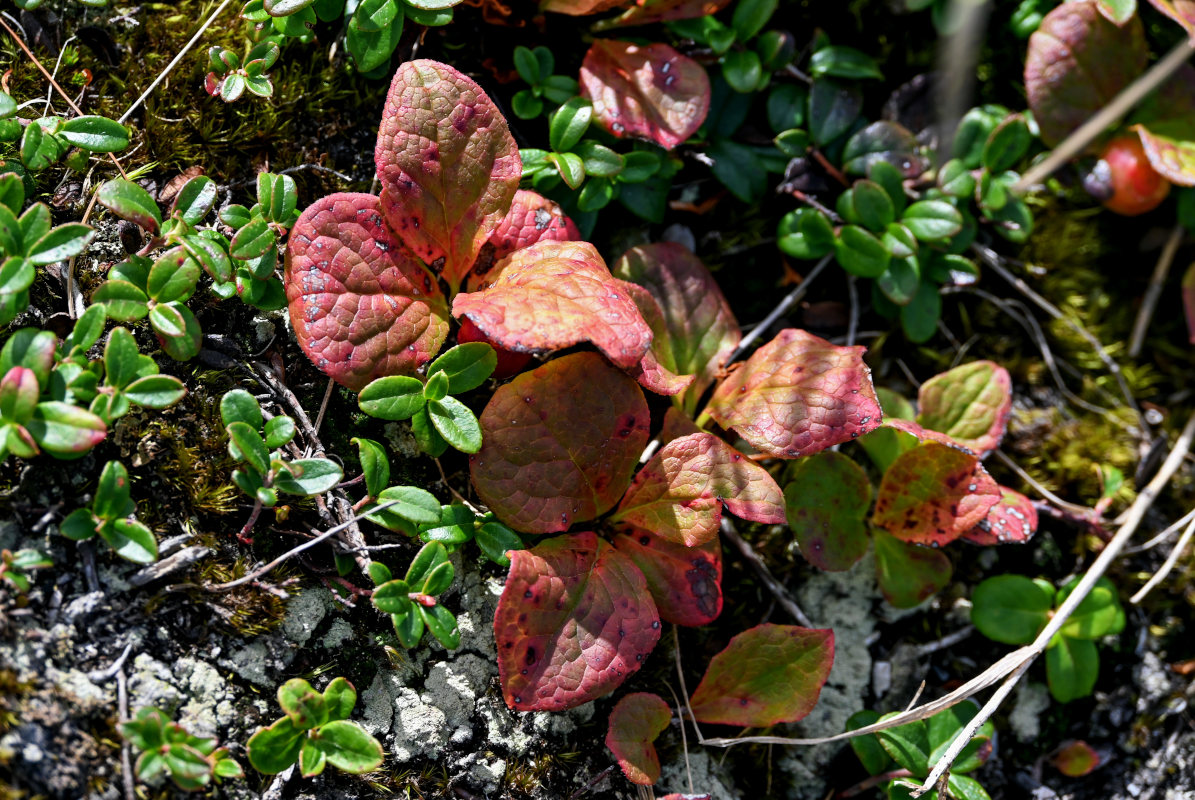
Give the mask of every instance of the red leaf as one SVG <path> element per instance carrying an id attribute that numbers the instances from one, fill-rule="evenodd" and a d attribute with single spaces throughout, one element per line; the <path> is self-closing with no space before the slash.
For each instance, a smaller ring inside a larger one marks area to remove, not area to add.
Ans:
<path id="1" fill-rule="evenodd" d="M 662 428 L 657 438 L 661 445 L 665 445 L 675 439 L 694 433 L 702 432 L 695 422 L 674 406 L 666 411 Z"/>
<path id="2" fill-rule="evenodd" d="M 782 492 L 769 473 L 716 436 L 699 432 L 670 441 L 638 473 L 612 519 L 646 529 L 668 540 L 691 547 L 707 542 L 717 536 L 723 503 L 736 516 L 764 523 L 784 524 L 785 516 Z"/>
<path id="3" fill-rule="evenodd" d="M 665 44 L 659 43 L 642 46 L 630 42 L 598 40 L 591 46 L 584 59 L 580 73 L 581 94 L 593 102 L 594 115 L 601 126 L 616 137 L 635 136 L 653 141 L 666 149 L 671 149 L 694 134 L 705 120 L 710 104 L 710 83 L 703 67 Z"/>
<path id="4" fill-rule="evenodd" d="M 1148 51 L 1140 18 L 1135 17 L 1121 28 L 1107 20 L 1100 12 L 1094 0 L 1062 3 L 1048 13 L 1030 40 L 1025 63 L 1024 77 L 1029 106 L 1040 129 L 1042 141 L 1051 146 L 1057 145 L 1071 132 L 1105 106 L 1143 70 L 1148 59 Z"/>
<path id="5" fill-rule="evenodd" d="M 663 620 L 676 624 L 696 627 L 710 623 L 719 616 L 723 604 L 721 548 L 717 537 L 702 545 L 691 547 L 674 543 L 646 531 L 633 530 L 615 537 L 614 546 L 629 557 L 645 576 L 648 588 Z"/>
<path id="6" fill-rule="evenodd" d="M 615 264 L 613 271 L 618 277 L 644 287 L 657 302 L 661 313 L 662 330 L 648 317 L 655 335 L 652 352 L 663 367 L 678 375 L 698 375 L 691 393 L 698 396 L 711 384 L 741 340 L 741 332 L 729 305 L 709 270 L 691 251 L 678 243 L 657 243 L 631 248 Z"/>
<path id="7" fill-rule="evenodd" d="M 662 364 L 674 362 L 667 344 L 667 331 L 663 313 L 659 305 L 649 291 L 638 284 L 622 281 L 621 286 L 629 294 L 652 333 L 652 342 L 650 348 L 637 365 L 629 369 L 628 373 L 644 387 L 655 393 L 668 396 L 679 394 L 693 384 L 696 375 L 679 375 Z"/>
<path id="8" fill-rule="evenodd" d="M 610 713 L 605 744 L 615 756 L 623 772 L 632 783 L 640 785 L 653 785 L 660 779 L 660 762 L 653 742 L 668 726 L 672 717 L 671 709 L 665 701 L 656 694 L 640 692 L 624 696 Z"/>
<path id="9" fill-rule="evenodd" d="M 822 452 L 796 461 L 789 470 L 790 481 L 784 492 L 788 522 L 806 559 L 818 568 L 829 571 L 847 570 L 866 554 L 870 539 L 865 521 L 872 492 L 866 473 L 850 457 L 834 452 Z"/>
<path id="10" fill-rule="evenodd" d="M 625 491 L 648 438 L 649 411 L 638 384 L 593 352 L 582 352 L 561 357 L 519 376 L 496 391 L 480 417 L 483 434 L 483 449 L 470 459 L 472 479 L 481 499 L 505 523 L 524 533 L 549 533 L 567 530 L 570 525 L 594 518 L 612 508 Z"/>
<path id="11" fill-rule="evenodd" d="M 756 350 L 745 363 L 737 366 L 717 388 L 706 410 L 721 426 L 732 428 L 764 456 L 797 458 L 858 437 L 880 426 L 881 414 L 867 366 L 861 360 L 865 347 L 839 347 L 799 329 L 784 329 L 768 344 Z"/>
<path id="12" fill-rule="evenodd" d="M 628 4 L 628 0 L 544 0 L 540 7 L 542 11 L 548 11 L 576 16 L 596 14 Z"/>
<path id="13" fill-rule="evenodd" d="M 976 361 L 955 368 L 935 376 L 920 386 L 918 423 L 922 426 L 945 434 L 958 443 L 982 456 L 997 448 L 1004 434 L 1012 406 L 1011 380 L 1007 370 L 991 361 Z"/>
<path id="14" fill-rule="evenodd" d="M 976 455 L 972 450 L 952 438 L 948 434 L 926 428 L 913 421 L 888 417 L 884 420 L 881 427 L 894 429 L 915 438 L 916 442 L 934 441 L 973 455 Z M 913 441 L 905 438 L 902 442 L 907 445 L 905 449 L 915 446 Z"/>
<path id="15" fill-rule="evenodd" d="M 649 349 L 652 333 L 620 281 L 613 279 L 595 248 L 586 242 L 541 241 L 508 256 L 495 267 L 486 288 L 476 292 L 458 294 L 453 300 L 452 315 L 471 319 L 489 339 L 506 349 L 523 352 L 548 352 L 590 341 L 616 365 L 625 369 L 635 366 Z"/>
<path id="16" fill-rule="evenodd" d="M 983 468 L 974 454 L 936 441 L 924 441 L 897 457 L 884 474 L 871 521 L 902 541 L 935 546 L 943 545 L 959 537 L 981 521 L 1000 498 L 999 487 Z"/>
<path id="17" fill-rule="evenodd" d="M 500 678 L 506 703 L 516 710 L 560 711 L 608 694 L 639 668 L 660 637 L 660 622 L 642 575 L 628 558 L 590 532 L 552 538 L 529 550 L 510 551 L 511 566 L 494 619 Z"/>
<path id="18" fill-rule="evenodd" d="M 1195 186 L 1195 92 L 1191 91 L 1195 83 L 1195 67 L 1185 63 L 1155 92 L 1145 100 L 1133 115 L 1138 124 L 1132 127 L 1138 134 L 1147 157 L 1153 169 L 1166 179 L 1180 185 Z M 1195 33 L 1195 2 L 1188 2 L 1189 11 L 1194 37 Z"/>
<path id="19" fill-rule="evenodd" d="M 1007 543 L 1024 543 L 1034 536 L 1038 522 L 1037 512 L 1032 502 L 1022 494 L 1003 486 L 998 486 L 1002 498 L 989 511 L 986 517 L 961 537 L 977 545 L 991 545 Z"/>
<path id="20" fill-rule="evenodd" d="M 433 357 L 448 335 L 448 321 L 444 299 L 436 282 L 384 224 L 376 196 L 365 194 L 332 194 L 307 207 L 291 231 L 285 265 L 285 282 L 291 320 L 300 346 L 315 365 L 339 383 L 355 391 L 379 376 L 410 373 Z"/>
<path id="21" fill-rule="evenodd" d="M 1052 760 L 1053 765 L 1063 774 L 1069 777 L 1076 778 L 1085 776 L 1095 770 L 1101 762 L 1100 756 L 1092 747 L 1082 740 L 1072 740 L 1063 744 Z"/>
<path id="22" fill-rule="evenodd" d="M 714 656 L 690 703 L 694 716 L 702 723 L 760 727 L 801 720 L 813 709 L 833 663 L 834 635 L 830 629 L 808 629 L 795 626 L 763 624 L 736 635 L 724 650 Z"/>
<path id="23" fill-rule="evenodd" d="M 530 190 L 518 190 L 509 211 L 489 239 L 489 244 L 493 245 L 495 262 L 518 250 L 542 240 L 573 241 L 581 239 L 579 230 L 558 204 Z M 481 274 L 485 270 L 475 270 Z"/>
<path id="24" fill-rule="evenodd" d="M 1195 0 L 1150 0 L 1151 4 L 1159 11 L 1181 25 L 1190 37 L 1195 41 Z"/>
<path id="25" fill-rule="evenodd" d="M 896 608 L 913 608 L 931 597 L 947 585 L 952 575 L 952 566 L 949 558 L 940 550 L 904 542 L 877 529 L 874 534 L 877 582 L 886 600 Z"/>
<path id="26" fill-rule="evenodd" d="M 640 25 L 672 20 L 693 19 L 715 14 L 729 4 L 730 0 L 642 0 L 621 15 L 611 20 L 598 23 L 604 28 Z"/>
<path id="27" fill-rule="evenodd" d="M 491 233 L 497 229 L 512 204 L 522 169 L 516 144 L 500 111 L 476 83 L 448 65 L 424 59 L 403 63 L 395 74 L 384 109 L 375 152 L 377 173 L 382 186 L 382 206 L 394 231 L 420 259 L 437 268 L 455 291 Z"/>

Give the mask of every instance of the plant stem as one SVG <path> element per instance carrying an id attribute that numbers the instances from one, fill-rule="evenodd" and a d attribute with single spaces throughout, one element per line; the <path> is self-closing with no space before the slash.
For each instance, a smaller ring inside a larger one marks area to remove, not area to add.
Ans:
<path id="1" fill-rule="evenodd" d="M 1155 310 L 1171 266 L 1184 237 L 1185 229 L 1181 223 L 1177 223 L 1173 229 L 1163 248 L 1150 280 L 1132 330 L 1128 351 L 1129 358 L 1137 358 L 1140 354 L 1148 327 Z"/>

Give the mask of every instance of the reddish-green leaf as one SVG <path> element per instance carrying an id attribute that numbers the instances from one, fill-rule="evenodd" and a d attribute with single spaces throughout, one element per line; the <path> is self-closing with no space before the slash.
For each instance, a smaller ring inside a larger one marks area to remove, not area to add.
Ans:
<path id="1" fill-rule="evenodd" d="M 690 701 L 693 715 L 702 723 L 763 727 L 800 720 L 813 709 L 832 665 L 834 650 L 834 633 L 828 629 L 808 629 L 795 626 L 763 624 L 736 635 L 724 650 L 715 655 Z"/>
<path id="2" fill-rule="evenodd" d="M 638 2 L 622 14 L 612 20 L 599 22 L 599 26 L 603 28 L 650 24 L 656 22 L 687 19 L 694 19 L 714 14 L 729 4 L 730 0 L 644 0 Z"/>
<path id="3" fill-rule="evenodd" d="M 861 358 L 865 347 L 839 347 L 799 329 L 784 329 L 768 344 L 758 349 L 744 364 L 738 365 L 716 389 L 706 412 L 723 427 L 732 428 L 765 456 L 792 458 L 809 454 L 863 435 L 881 425 L 881 414 L 868 369 Z"/>
<path id="4" fill-rule="evenodd" d="M 649 412 L 641 390 L 633 380 L 611 366 L 597 353 L 583 352 L 562 357 L 519 376 L 497 390 L 481 415 L 483 448 L 470 459 L 472 479 L 482 501 L 505 523 L 520 532 L 549 533 L 567 530 L 573 523 L 590 520 L 610 509 L 624 493 L 648 438 Z"/>
<path id="5" fill-rule="evenodd" d="M 1005 431 L 1012 404 L 1011 381 L 1007 370 L 991 361 L 976 361 L 955 368 L 935 376 L 921 386 L 919 392 L 919 413 L 917 419 L 919 425 L 948 435 L 955 441 L 982 456 L 998 447 Z"/>
<path id="6" fill-rule="evenodd" d="M 459 294 L 453 299 L 452 315 L 469 319 L 497 346 L 518 352 L 551 352 L 585 342 L 591 342 L 615 364 L 626 369 L 635 366 L 649 349 L 652 333 L 622 283 L 612 277 L 594 246 L 584 242 L 542 241 L 516 252 L 496 265 L 484 290 Z"/>
<path id="7" fill-rule="evenodd" d="M 999 487 L 983 468 L 974 454 L 936 441 L 924 441 L 898 457 L 884 474 L 877 497 L 872 522 L 903 541 L 934 546 L 943 545 L 959 537 L 985 518 L 990 509 L 1000 498 Z"/>
<path id="8" fill-rule="evenodd" d="M 1000 500 L 992 506 L 985 518 L 963 536 L 966 540 L 979 545 L 991 545 L 1007 543 L 1022 543 L 1028 541 L 1035 533 L 1038 521 L 1037 512 L 1032 502 L 1022 494 L 1003 486 L 999 486 Z"/>
<path id="9" fill-rule="evenodd" d="M 376 170 L 382 186 L 382 206 L 393 230 L 419 258 L 438 269 L 454 290 L 473 264 L 484 243 L 505 217 L 516 191 L 522 168 L 517 146 L 500 111 L 476 83 L 448 65 L 423 59 L 403 63 L 396 72 L 385 104 L 375 152 Z"/>
<path id="10" fill-rule="evenodd" d="M 671 709 L 665 701 L 656 694 L 641 692 L 624 696 L 610 713 L 605 744 L 614 755 L 626 778 L 636 785 L 654 785 L 660 778 L 660 762 L 653 742 L 668 726 L 672 717 Z"/>
<path id="11" fill-rule="evenodd" d="M 769 473 L 716 436 L 701 432 L 675 439 L 663 446 L 636 476 L 613 519 L 650 531 L 670 541 L 690 546 L 700 545 L 716 537 L 723 505 L 738 517 L 765 523 L 782 524 L 785 520 L 782 492 Z"/>
<path id="12" fill-rule="evenodd" d="M 1028 102 L 1045 143 L 1054 146 L 1099 110 L 1105 106 L 1143 70 L 1148 59 L 1148 51 L 1140 18 L 1134 18 L 1121 28 L 1100 14 L 1095 0 L 1080 0 L 1062 4 L 1050 11 L 1030 39 L 1024 74 Z"/>
<path id="13" fill-rule="evenodd" d="M 871 500 L 872 489 L 865 472 L 850 457 L 834 452 L 823 452 L 795 461 L 789 472 L 790 481 L 784 491 L 788 523 L 798 541 L 802 553 L 808 561 L 824 571 L 839 571 L 848 569 L 866 554 L 869 540 L 865 519 Z"/>
<path id="14" fill-rule="evenodd" d="M 700 395 L 712 382 L 740 341 L 741 332 L 729 305 L 709 270 L 692 252 L 680 244 L 667 242 L 635 247 L 625 252 L 615 265 L 613 272 L 620 278 L 643 286 L 656 300 L 663 314 L 665 333 L 656 332 L 652 351 L 662 367 L 678 375 L 697 375 L 692 392 Z"/>
<path id="15" fill-rule="evenodd" d="M 1191 38 L 1195 41 L 1195 0 L 1150 0 L 1151 4 L 1159 11 L 1180 24 Z"/>
<path id="16" fill-rule="evenodd" d="M 485 276 L 497 262 L 516 251 L 542 240 L 573 241 L 581 239 L 578 229 L 557 203 L 544 197 L 533 191 L 520 189 L 516 193 L 510 208 L 480 252 L 470 274 L 471 288 L 474 280 Z"/>
<path id="17" fill-rule="evenodd" d="M 1053 764 L 1062 774 L 1073 778 L 1082 777 L 1090 773 L 1100 765 L 1101 759 L 1099 755 L 1092 747 L 1082 740 L 1065 742 L 1052 759 Z"/>
<path id="18" fill-rule="evenodd" d="M 580 80 L 583 96 L 592 101 L 594 114 L 603 128 L 616 137 L 632 136 L 648 139 L 670 150 L 694 134 L 704 121 L 709 109 L 711 85 L 703 67 L 666 44 L 656 43 L 644 46 L 622 41 L 598 40 L 591 46 L 582 63 Z"/>
<path id="19" fill-rule="evenodd" d="M 628 0 L 543 0 L 540 5 L 541 11 L 548 11 L 576 16 L 595 14 L 625 5 Z"/>
<path id="20" fill-rule="evenodd" d="M 292 323 L 300 346 L 317 367 L 346 387 L 358 391 L 376 377 L 412 372 L 435 355 L 449 332 L 444 299 L 436 282 L 392 233 L 382 218 L 377 197 L 365 194 L 333 194 L 306 208 L 290 234 L 284 276 Z"/>
<path id="21" fill-rule="evenodd" d="M 676 395 L 686 390 L 695 381 L 696 375 L 679 375 L 663 364 L 672 360 L 664 314 L 659 304 L 648 290 L 638 284 L 622 281 L 621 285 L 631 297 L 651 332 L 652 338 L 650 348 L 637 365 L 629 369 L 628 373 L 645 388 L 655 393 L 670 396 Z"/>
<path id="22" fill-rule="evenodd" d="M 674 543 L 646 531 L 634 530 L 614 537 L 614 546 L 630 558 L 644 575 L 661 619 L 676 624 L 696 627 L 710 623 L 720 615 L 723 601 L 721 548 L 717 537 L 700 546 L 691 547 Z"/>
<path id="23" fill-rule="evenodd" d="M 50 401 L 38 403 L 32 418 L 24 427 L 42 449 L 54 455 L 74 456 L 85 452 L 95 446 L 107 436 L 107 428 L 102 419 L 90 412 L 64 402 Z"/>
<path id="24" fill-rule="evenodd" d="M 902 541 L 877 529 L 873 536 L 875 543 L 877 580 L 882 593 L 889 603 L 898 608 L 912 608 L 923 602 L 947 585 L 952 575 L 952 566 L 950 560 L 942 551 Z"/>
<path id="25" fill-rule="evenodd" d="M 643 577 L 630 560 L 591 532 L 553 538 L 531 549 L 510 551 L 511 566 L 494 619 L 500 679 L 506 704 L 517 710 L 560 711 L 607 694 L 638 669 L 660 637 L 660 622 Z"/>
<path id="26" fill-rule="evenodd" d="M 1140 124 L 1134 125 L 1152 167 L 1165 178 L 1179 185 L 1195 186 L 1195 90 L 1195 67 L 1185 64 L 1155 93 L 1146 100 L 1134 118 Z M 1192 22 L 1195 26 L 1195 2 L 1190 2 Z"/>

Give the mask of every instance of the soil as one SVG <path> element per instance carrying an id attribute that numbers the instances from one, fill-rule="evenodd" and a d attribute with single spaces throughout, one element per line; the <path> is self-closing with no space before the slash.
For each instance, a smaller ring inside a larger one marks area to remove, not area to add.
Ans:
<path id="1" fill-rule="evenodd" d="M 618 771 L 603 744 L 611 697 L 560 714 L 511 712 L 501 698 L 491 623 L 504 573 L 466 551 L 453 556 L 458 578 L 443 599 L 458 616 L 463 644 L 449 652 L 431 640 L 407 652 L 367 600 L 343 592 L 329 552 L 316 551 L 233 593 L 209 593 L 198 587 L 243 575 L 329 523 L 311 501 L 297 502 L 258 526 L 252 547 L 235 540 L 250 506 L 228 483 L 231 466 L 215 408 L 220 394 L 238 385 L 260 394 L 267 411 L 290 413 L 281 400 L 256 384 L 245 362 L 268 364 L 314 417 L 327 383 L 296 347 L 285 312 L 263 313 L 207 295 L 191 303 L 205 330 L 204 350 L 194 362 L 179 364 L 155 352 L 161 370 L 186 380 L 190 396 L 168 412 L 129 415 L 101 448 L 76 462 L 6 460 L 0 469 L 0 548 L 38 547 L 54 561 L 24 597 L 0 583 L 0 798 L 126 798 L 118 720 L 125 711 L 156 705 L 194 734 L 219 738 L 246 767 L 244 742 L 279 715 L 274 689 L 287 678 L 305 677 L 318 687 L 343 674 L 361 694 L 354 718 L 381 740 L 388 757 L 380 771 L 360 777 L 247 776 L 210 792 L 225 798 L 642 798 Z M 1190 709 L 1195 669 L 1195 561 L 1188 555 L 1142 606 L 1129 606 L 1126 630 L 1100 643 L 1101 674 L 1094 696 L 1063 705 L 1049 700 L 1038 664 L 996 718 L 997 747 L 977 777 L 995 800 L 1189 800 L 1195 797 L 1195 730 Z M 858 709 L 892 710 L 945 693 L 997 660 L 1008 649 L 973 633 L 930 653 L 926 645 L 968 629 L 970 588 L 986 575 L 1016 571 L 1060 582 L 1084 568 L 1100 545 L 1099 533 L 1047 515 L 1032 543 L 995 550 L 954 546 L 955 578 L 949 588 L 916 610 L 895 610 L 880 597 L 870 557 L 845 573 L 821 573 L 803 561 L 785 528 L 744 527 L 745 534 L 815 624 L 835 630 L 837 660 L 816 710 L 802 722 L 770 732 L 805 737 L 836 735 Z M 295 168 L 303 204 L 333 190 L 369 190 L 372 150 L 385 83 L 355 76 L 327 45 L 336 31 L 319 28 L 316 43 L 288 52 L 270 109 L 226 107 L 200 93 L 204 61 L 191 56 L 131 124 L 148 134 L 130 165 L 151 165 L 145 184 L 155 190 L 195 163 L 222 185 L 222 202 L 247 202 L 255 170 Z M 877 382 L 903 391 L 958 359 L 995 358 L 1012 371 L 1018 399 L 1006 447 L 1039 480 L 1078 503 L 1097 499 L 1091 463 L 1117 463 L 1142 485 L 1166 448 L 1125 433 L 1121 415 L 1090 412 L 1065 401 L 1042 366 L 1041 346 L 976 294 L 947 297 L 946 335 L 924 349 L 907 344 L 865 307 L 860 326 Z M 1149 269 L 1124 269 L 1123 264 L 1152 262 L 1161 238 L 1146 222 L 1096 220 L 1046 206 L 1036 238 L 1019 253 L 1018 274 L 1107 343 L 1126 341 L 1134 309 L 1120 298 L 1140 297 Z M 18 16 L 44 55 L 53 55 L 80 24 L 94 28 L 69 71 L 92 70 L 97 82 L 88 101 L 96 112 L 117 116 L 189 35 L 209 3 L 181 2 L 172 23 L 157 3 L 95 11 L 62 1 Z M 691 243 L 719 276 L 741 321 L 760 320 L 777 300 L 785 273 L 770 227 L 792 198 L 777 196 L 752 210 L 722 195 L 716 211 L 704 217 L 673 210 L 664 224 L 653 226 L 614 208 L 593 236 L 607 258 L 631 244 L 668 238 Z M 665 768 L 656 793 L 811 800 L 848 790 L 868 777 L 848 746 L 706 748 L 674 723 L 657 742 Z M 455 25 L 407 35 L 399 53 L 450 60 L 507 105 L 510 49 L 584 31 L 583 22 L 540 18 L 517 8 L 507 29 L 486 26 L 480 9 L 461 5 Z M 121 561 L 105 549 L 67 540 L 56 531 L 62 517 L 85 500 L 101 464 L 115 457 L 129 466 L 141 516 L 158 534 L 162 561 L 148 570 Z M 1134 390 L 1170 431 L 1189 402 L 1190 359 L 1177 298 L 1165 298 L 1143 358 L 1125 366 Z M 726 553 L 726 612 L 714 627 L 680 631 L 676 648 L 690 689 L 731 634 L 764 621 L 791 623 L 747 564 Z M 818 24 L 882 57 L 890 89 L 932 65 L 932 47 L 902 48 L 926 23 L 877 8 L 881 26 L 859 26 L 864 3 L 828 10 Z M 392 444 L 396 479 L 450 494 L 433 465 L 415 458 L 409 427 L 363 418 L 349 392 L 332 391 L 320 437 L 330 453 L 352 454 L 349 438 L 363 434 Z M 1074 387 L 1091 402 L 1116 404 L 1115 385 L 1089 346 L 1059 323 L 1045 330 Z M 845 336 L 849 311 L 842 276 L 824 278 L 776 328 L 798 325 L 831 339 Z M 99 213 L 96 239 L 76 270 L 85 297 L 124 253 L 117 222 Z M 1019 51 L 985 50 L 979 90 L 987 100 L 1024 105 L 1000 71 L 1019 70 Z M 1140 543 L 1167 526 L 1194 499 L 1195 475 L 1187 464 L 1137 535 Z M 625 690 L 679 691 L 671 632 Z M 1065 778 L 1050 763 L 1051 754 L 1070 740 L 1084 740 L 1100 754 L 1102 764 L 1086 778 Z M 1127 596 L 1160 566 L 1169 548 L 1164 544 L 1122 559 L 1110 575 Z M 61 284 L 48 278 L 16 326 L 49 324 L 67 304 Z M 722 192 L 687 153 L 675 197 L 695 205 Z M 76 175 L 53 192 L 56 222 L 81 217 L 82 182 Z M 0 64 L 29 97 L 44 92 L 25 58 L 6 46 Z M 370 543 L 402 545 L 384 560 L 404 566 L 416 550 L 406 539 L 371 528 Z M 466 486 L 464 458 L 444 458 L 445 473 L 454 486 Z M 211 32 L 212 40 L 240 48 L 241 30 L 230 23 Z M 986 275 L 981 286 L 1001 298 L 1024 301 L 1012 287 Z M 177 791 L 161 780 L 137 789 L 139 797 L 171 798 Z M 575 74 L 582 53 L 557 50 L 557 72 Z M 542 140 L 542 132 L 520 122 L 513 127 L 521 145 Z M 136 331 L 143 353 L 158 350 L 151 334 Z M 794 20 L 808 21 L 811 3 L 794 3 Z M 887 90 L 876 88 L 867 101 L 877 113 Z M 992 464 L 997 479 L 1019 486 L 1014 475 Z"/>

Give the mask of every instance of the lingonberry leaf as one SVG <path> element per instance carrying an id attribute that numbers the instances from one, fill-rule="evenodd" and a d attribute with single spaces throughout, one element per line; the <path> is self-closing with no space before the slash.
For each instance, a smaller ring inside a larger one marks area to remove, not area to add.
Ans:
<path id="1" fill-rule="evenodd" d="M 694 19 L 715 14 L 729 4 L 729 0 L 645 0 L 632 6 L 621 15 L 611 20 L 603 20 L 596 25 L 595 29 L 640 25 L 673 20 Z"/>
<path id="2" fill-rule="evenodd" d="M 644 530 L 632 530 L 614 537 L 614 546 L 632 560 L 643 574 L 661 619 L 676 624 L 696 627 L 708 624 L 719 616 L 723 601 L 721 548 L 717 538 L 693 547 L 674 543 Z"/>
<path id="3" fill-rule="evenodd" d="M 567 530 L 572 523 L 590 520 L 610 509 L 624 493 L 648 437 L 649 411 L 641 390 L 633 380 L 611 366 L 597 353 L 585 352 L 565 356 L 519 376 L 496 391 L 480 417 L 484 446 L 470 459 L 471 477 L 481 499 L 505 523 L 520 532 L 549 533 Z"/>
<path id="4" fill-rule="evenodd" d="M 784 329 L 769 343 L 755 351 L 745 363 L 738 365 L 716 389 L 706 412 L 723 427 L 732 428 L 763 455 L 794 459 L 855 438 L 880 426 L 881 414 L 868 369 L 861 358 L 865 347 L 839 347 L 799 329 Z"/>
<path id="5" fill-rule="evenodd" d="M 1167 179 L 1179 185 L 1195 186 L 1195 96 L 1190 87 L 1195 86 L 1195 67 L 1185 63 L 1165 84 L 1146 100 L 1134 118 L 1140 123 L 1133 127 L 1138 133 L 1151 167 Z M 1192 26 L 1195 30 L 1195 2 L 1189 2 Z"/>
<path id="6" fill-rule="evenodd" d="M 581 65 L 580 80 L 583 96 L 592 101 L 594 114 L 600 125 L 617 138 L 632 136 L 648 139 L 667 149 L 672 149 L 695 133 L 705 120 L 710 105 L 710 83 L 703 67 L 666 44 L 655 43 L 644 46 L 625 41 L 597 40 L 590 48 Z"/>
<path id="7" fill-rule="evenodd" d="M 382 186 L 381 204 L 393 230 L 421 260 L 438 269 L 454 291 L 473 264 L 481 248 L 506 215 L 514 197 L 522 169 L 516 144 L 500 111 L 476 83 L 449 65 L 422 59 L 403 63 L 394 76 L 384 109 L 375 152 L 376 170 Z"/>
<path id="8" fill-rule="evenodd" d="M 1195 3 L 1190 0 L 1149 0 L 1156 9 L 1182 26 L 1190 37 L 1195 41 Z"/>
<path id="9" fill-rule="evenodd" d="M 974 454 L 930 439 L 899 455 L 884 474 L 877 497 L 872 522 L 903 541 L 937 547 L 953 541 L 980 522 L 1000 499 L 999 487 L 982 466 Z"/>
<path id="10" fill-rule="evenodd" d="M 497 262 L 516 251 L 542 240 L 573 241 L 581 239 L 579 230 L 558 204 L 533 191 L 520 189 L 515 194 L 509 210 L 482 248 L 470 274 L 470 278 L 484 277 Z"/>
<path id="11" fill-rule="evenodd" d="M 452 314 L 472 321 L 497 347 L 520 352 L 548 352 L 590 341 L 620 368 L 634 367 L 650 347 L 652 333 L 623 285 L 612 277 L 596 249 L 586 242 L 541 241 L 509 256 L 496 265 L 485 288 L 475 292 L 458 294 L 453 301 Z"/>
<path id="12" fill-rule="evenodd" d="M 806 559 L 819 568 L 828 571 L 847 570 L 866 554 L 869 540 L 865 519 L 871 500 L 872 489 L 865 472 L 850 457 L 834 452 L 822 452 L 794 462 L 789 472 L 790 481 L 784 491 L 787 520 Z"/>
<path id="13" fill-rule="evenodd" d="M 651 331 L 652 339 L 650 347 L 638 364 L 628 370 L 629 374 L 648 390 L 661 395 L 674 396 L 686 390 L 695 381 L 696 375 L 679 375 L 665 366 L 663 362 L 672 360 L 668 345 L 668 334 L 663 312 L 659 304 L 649 291 L 638 284 L 622 281 L 621 285 L 633 300 L 639 312 Z"/>
<path id="14" fill-rule="evenodd" d="M 699 432 L 670 441 L 639 471 L 612 519 L 648 530 L 670 541 L 690 546 L 700 545 L 716 537 L 723 505 L 736 516 L 764 523 L 781 524 L 785 521 L 783 495 L 771 475 L 718 437 Z"/>
<path id="15" fill-rule="evenodd" d="M 713 657 L 705 674 L 690 700 L 693 715 L 702 723 L 762 727 L 800 720 L 813 709 L 831 668 L 834 651 L 834 635 L 832 630 L 772 624 L 763 624 L 744 631 L 732 638 L 726 648 Z"/>
<path id="16" fill-rule="evenodd" d="M 1028 104 L 1040 129 L 1040 136 L 1047 145 L 1055 146 L 1072 131 L 1105 106 L 1143 70 L 1148 59 L 1148 51 L 1140 18 L 1134 18 L 1121 28 L 1108 20 L 1099 12 L 1095 0 L 1062 3 L 1048 13 L 1030 39 L 1024 73 Z"/>
<path id="17" fill-rule="evenodd" d="M 973 528 L 963 535 L 962 538 L 977 545 L 991 545 L 1007 543 L 1022 543 L 1031 539 L 1037 529 L 1038 515 L 1032 501 L 1018 492 L 1003 486 L 999 486 L 1000 500 L 990 508 L 986 517 Z"/>
<path id="18" fill-rule="evenodd" d="M 877 582 L 886 600 L 897 608 L 912 608 L 923 602 L 946 586 L 952 575 L 952 564 L 943 551 L 904 542 L 880 530 L 876 530 L 872 533 L 875 544 Z"/>
<path id="19" fill-rule="evenodd" d="M 316 366 L 345 387 L 358 391 L 376 377 L 412 372 L 434 356 L 447 336 L 448 322 L 444 299 L 436 282 L 385 225 L 377 197 L 365 194 L 333 194 L 318 201 L 304 211 L 291 232 L 286 260 L 285 281 L 291 319 L 299 345 Z"/>
<path id="20" fill-rule="evenodd" d="M 500 678 L 506 703 L 516 710 L 560 711 L 608 694 L 639 668 L 660 637 L 660 621 L 642 575 L 628 558 L 590 531 L 551 539 L 531 549 L 510 551 L 511 567 L 493 620 Z"/>
<path id="21" fill-rule="evenodd" d="M 678 375 L 697 375 L 692 392 L 699 395 L 710 385 L 740 341 L 741 331 L 728 303 L 709 270 L 689 249 L 677 243 L 663 242 L 631 248 L 618 259 L 613 270 L 616 276 L 644 287 L 656 300 L 663 314 L 665 334 L 656 333 L 652 349 L 662 367 Z"/>
<path id="22" fill-rule="evenodd" d="M 998 447 L 1005 431 L 1012 404 L 1011 381 L 1007 370 L 991 361 L 974 361 L 935 376 L 920 386 L 918 425 L 947 434 L 955 441 L 982 456 Z"/>
<path id="23" fill-rule="evenodd" d="M 668 726 L 672 717 L 671 709 L 665 701 L 654 693 L 639 692 L 624 696 L 610 712 L 607 734 L 605 740 L 606 747 L 612 752 L 627 779 L 638 785 L 653 785 L 659 780 L 661 770 L 658 756 L 653 742 Z"/>

